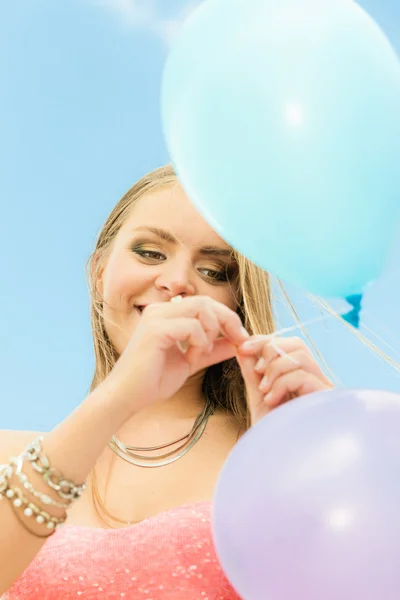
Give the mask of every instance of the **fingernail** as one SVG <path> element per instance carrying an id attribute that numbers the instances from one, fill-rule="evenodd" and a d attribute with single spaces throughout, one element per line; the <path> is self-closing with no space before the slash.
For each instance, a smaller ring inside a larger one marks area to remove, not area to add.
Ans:
<path id="1" fill-rule="evenodd" d="M 266 361 L 265 361 L 264 357 L 260 357 L 254 368 L 257 372 L 257 370 L 261 370 L 265 369 L 266 365 Z"/>
<path id="2" fill-rule="evenodd" d="M 212 343 L 208 346 L 207 351 L 210 354 L 212 351 L 214 347 L 214 343 Z"/>
<path id="3" fill-rule="evenodd" d="M 243 327 L 241 327 L 240 331 L 243 336 L 247 338 L 251 337 L 250 336 L 246 329 Z"/>
<path id="4" fill-rule="evenodd" d="M 264 400 L 267 404 L 270 404 L 273 398 L 273 396 L 272 392 L 269 392 L 269 393 L 265 395 Z"/>
<path id="5" fill-rule="evenodd" d="M 262 392 L 267 390 L 266 389 L 268 388 L 268 384 L 269 382 L 267 376 L 264 376 L 261 381 L 258 389 Z"/>
<path id="6" fill-rule="evenodd" d="M 256 340 L 250 340 L 245 342 L 241 345 L 242 349 L 246 350 L 250 350 L 259 345 L 259 342 Z"/>

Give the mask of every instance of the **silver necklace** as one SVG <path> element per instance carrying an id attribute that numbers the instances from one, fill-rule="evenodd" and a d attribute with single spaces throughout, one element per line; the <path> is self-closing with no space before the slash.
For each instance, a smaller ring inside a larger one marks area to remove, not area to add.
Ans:
<path id="1" fill-rule="evenodd" d="M 148 447 L 149 448 L 130 446 L 125 444 L 114 435 L 109 443 L 110 448 L 120 457 L 131 464 L 141 467 L 148 468 L 160 467 L 172 463 L 185 455 L 200 439 L 206 427 L 209 417 L 213 414 L 214 409 L 208 399 L 203 410 L 196 419 L 190 433 L 169 443 L 158 446 Z M 138 452 L 148 452 L 163 449 L 185 440 L 187 440 L 176 449 L 161 455 L 150 457 L 138 454 Z"/>

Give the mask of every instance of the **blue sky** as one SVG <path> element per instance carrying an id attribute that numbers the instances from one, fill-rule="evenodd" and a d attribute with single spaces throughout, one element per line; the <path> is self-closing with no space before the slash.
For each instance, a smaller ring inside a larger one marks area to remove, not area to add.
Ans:
<path id="1" fill-rule="evenodd" d="M 1 402 L 0 429 L 27 429 L 48 431 L 69 414 L 87 394 L 94 366 L 84 265 L 94 246 L 94 239 L 110 210 L 129 187 L 146 172 L 169 161 L 160 120 L 160 81 L 167 52 L 183 21 L 197 2 L 181 0 L 20 0 L 2 4 L 0 23 L 0 196 L 1 207 L 0 238 L 1 293 L 0 298 L 1 340 L 0 348 Z M 329 318 L 310 326 L 308 330 L 332 369 L 347 387 L 367 387 L 400 391 L 400 376 L 364 347 L 343 325 Z M 373 330 L 371 337 L 379 346 L 400 362 L 400 320 L 399 315 L 400 273 L 400 234 L 385 272 L 366 294 L 363 324 Z M 364 0 L 360 3 L 378 22 L 400 54 L 400 5 L 397 0 Z M 303 291 L 287 287 L 304 322 L 321 314 Z M 280 301 L 277 310 L 283 326 L 294 323 Z"/>

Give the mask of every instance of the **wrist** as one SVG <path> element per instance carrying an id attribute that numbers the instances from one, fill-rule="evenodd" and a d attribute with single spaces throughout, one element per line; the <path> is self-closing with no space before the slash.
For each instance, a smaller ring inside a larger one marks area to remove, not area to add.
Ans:
<path id="1" fill-rule="evenodd" d="M 115 430 L 119 429 L 127 420 L 140 410 L 132 393 L 132 389 L 122 386 L 124 385 L 110 377 L 102 382 L 92 393 L 93 397 L 92 401 L 95 403 L 101 403 L 105 410 L 110 423 Z"/>

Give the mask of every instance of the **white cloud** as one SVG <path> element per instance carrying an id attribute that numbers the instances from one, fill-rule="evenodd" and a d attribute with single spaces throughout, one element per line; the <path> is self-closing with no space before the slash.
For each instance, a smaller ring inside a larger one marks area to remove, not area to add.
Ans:
<path id="1" fill-rule="evenodd" d="M 200 0 L 194 0 L 172 17 L 167 18 L 162 15 L 155 0 L 92 0 L 93 3 L 110 11 L 118 18 L 125 28 L 134 29 L 146 29 L 161 38 L 167 45 L 171 44 L 185 21 L 193 10 L 200 4 Z"/>
<path id="2" fill-rule="evenodd" d="M 125 26 L 137 28 L 148 25 L 152 23 L 156 16 L 156 12 L 155 5 L 153 0 L 93 0 L 93 4 L 109 10 L 117 16 Z"/>

